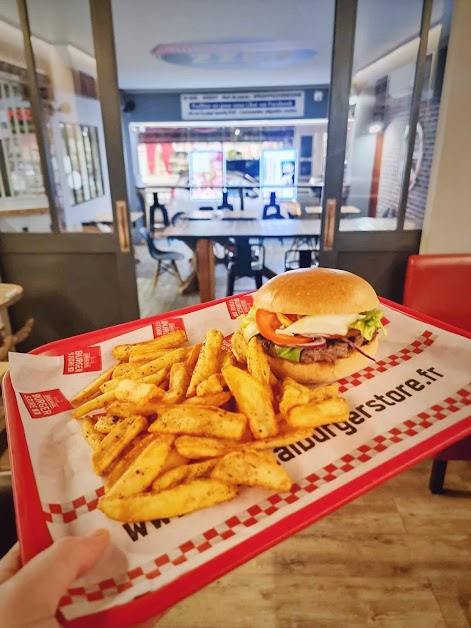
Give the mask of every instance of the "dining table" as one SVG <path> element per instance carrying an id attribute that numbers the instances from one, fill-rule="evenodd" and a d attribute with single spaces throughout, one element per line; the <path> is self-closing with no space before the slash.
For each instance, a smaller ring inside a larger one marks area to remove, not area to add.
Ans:
<path id="1" fill-rule="evenodd" d="M 187 243 L 194 252 L 195 258 L 194 270 L 199 288 L 201 302 L 214 300 L 215 290 L 215 275 L 214 271 L 215 259 L 213 249 L 214 242 L 235 241 L 239 254 L 249 254 L 250 244 L 250 238 L 256 238 L 262 240 L 269 238 L 294 238 L 311 239 L 318 243 L 321 232 L 321 220 L 314 218 L 267 220 L 222 220 L 218 219 L 206 220 L 183 221 L 168 227 L 161 232 L 161 237 L 166 239 L 171 238 L 182 240 Z M 396 223 L 396 218 L 382 218 L 361 217 L 340 219 L 340 232 L 379 231 L 390 231 L 395 229 Z M 275 272 L 263 265 L 262 274 L 269 279 L 275 276 Z M 414 222 L 406 220 L 405 229 L 417 228 Z M 189 285 L 196 285 L 190 276 L 185 282 Z"/>

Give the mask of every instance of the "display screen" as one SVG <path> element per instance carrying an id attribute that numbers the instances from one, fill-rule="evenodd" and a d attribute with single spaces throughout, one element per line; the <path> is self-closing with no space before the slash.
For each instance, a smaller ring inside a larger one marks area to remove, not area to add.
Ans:
<path id="1" fill-rule="evenodd" d="M 298 174 L 297 155 L 296 149 L 288 149 L 275 149 L 263 150 L 261 154 L 261 183 L 263 198 L 269 199 L 271 192 L 275 192 L 277 200 L 294 200 L 296 197 L 296 190 Z"/>
<path id="2" fill-rule="evenodd" d="M 221 201 L 223 188 L 224 174 L 224 166 L 223 151 L 211 150 L 209 151 L 191 151 L 189 154 L 189 176 L 190 194 L 192 200 L 208 200 Z"/>

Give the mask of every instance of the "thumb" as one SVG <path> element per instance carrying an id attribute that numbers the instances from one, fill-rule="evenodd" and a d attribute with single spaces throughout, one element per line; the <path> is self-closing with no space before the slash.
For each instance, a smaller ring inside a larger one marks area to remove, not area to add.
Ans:
<path id="1" fill-rule="evenodd" d="M 32 602 L 31 598 L 32 594 L 42 607 L 53 615 L 55 614 L 59 600 L 75 580 L 93 567 L 103 554 L 109 543 L 109 532 L 105 529 L 100 529 L 85 537 L 64 537 L 60 539 L 40 554 L 33 558 L 15 577 L 18 592 L 23 591 L 23 595 L 27 594 L 27 598 Z"/>

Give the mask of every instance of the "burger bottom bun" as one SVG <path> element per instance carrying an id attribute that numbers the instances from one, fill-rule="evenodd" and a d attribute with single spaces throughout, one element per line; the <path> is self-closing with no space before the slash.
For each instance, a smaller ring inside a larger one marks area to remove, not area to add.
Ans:
<path id="1" fill-rule="evenodd" d="M 339 359 L 332 363 L 323 361 L 306 364 L 299 363 L 284 359 L 268 356 L 270 366 L 275 375 L 280 378 L 290 377 L 300 383 L 307 384 L 322 384 L 334 382 L 357 372 L 371 363 L 369 359 L 357 351 L 352 350 L 348 357 Z M 376 355 L 378 347 L 378 336 L 366 344 L 362 345 L 361 350 L 368 355 L 372 357 Z"/>

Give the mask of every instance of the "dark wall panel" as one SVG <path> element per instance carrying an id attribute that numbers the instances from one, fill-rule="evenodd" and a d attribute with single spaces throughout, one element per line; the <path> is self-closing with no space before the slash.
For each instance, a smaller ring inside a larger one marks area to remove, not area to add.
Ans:
<path id="1" fill-rule="evenodd" d="M 1 257 L 1 273 L 3 282 L 20 284 L 24 289 L 24 296 L 19 302 L 9 309 L 13 330 L 18 329 L 28 317 L 34 317 L 35 323 L 32 335 L 20 348 L 25 351 L 55 340 L 122 323 L 119 304 L 115 254 L 53 254 L 44 252 L 40 254 L 16 253 L 3 253 Z M 112 305 L 116 300 L 116 308 Z"/>

